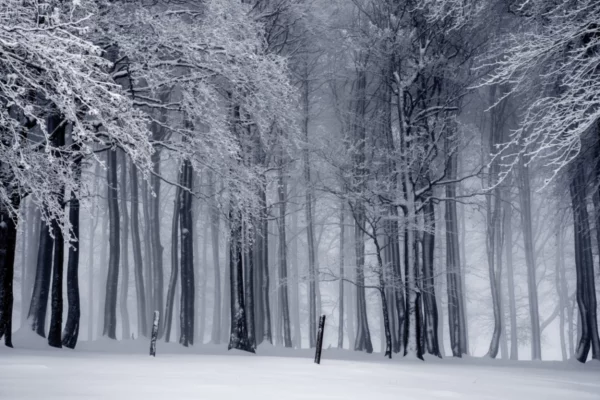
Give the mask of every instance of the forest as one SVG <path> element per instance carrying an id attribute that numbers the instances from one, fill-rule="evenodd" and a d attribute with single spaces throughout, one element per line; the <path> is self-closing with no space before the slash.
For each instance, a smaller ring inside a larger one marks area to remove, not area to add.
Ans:
<path id="1" fill-rule="evenodd" d="M 51 347 L 76 349 L 80 343 L 97 341 L 142 342 L 147 347 L 157 315 L 158 352 L 169 341 L 187 348 L 212 345 L 259 354 L 269 346 L 299 350 L 316 348 L 319 316 L 326 315 L 324 347 L 373 354 L 378 357 L 424 360 L 473 356 L 511 360 L 600 360 L 596 281 L 600 279 L 600 3 L 596 0 L 0 0 L 0 337 L 8 347 L 20 347 L 19 338 L 38 338 Z"/>

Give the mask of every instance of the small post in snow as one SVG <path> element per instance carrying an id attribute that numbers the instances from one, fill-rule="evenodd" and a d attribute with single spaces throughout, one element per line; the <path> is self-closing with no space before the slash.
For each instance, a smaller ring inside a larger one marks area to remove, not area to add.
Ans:
<path id="1" fill-rule="evenodd" d="M 326 316 L 322 315 L 319 320 L 319 325 L 317 335 L 316 351 L 314 363 L 320 364 L 321 355 L 323 342 L 323 336 L 324 332 L 325 320 Z"/>
<path id="2" fill-rule="evenodd" d="M 158 333 L 159 322 L 159 318 L 160 314 L 158 310 L 154 311 L 154 315 L 153 326 L 151 335 L 150 354 L 150 355 L 155 357 L 156 351 L 156 344 Z"/>

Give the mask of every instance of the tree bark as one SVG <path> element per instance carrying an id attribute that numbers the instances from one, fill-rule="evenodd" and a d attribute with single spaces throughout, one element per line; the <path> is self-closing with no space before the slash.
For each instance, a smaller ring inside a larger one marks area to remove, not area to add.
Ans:
<path id="1" fill-rule="evenodd" d="M 517 325 L 517 314 L 515 292 L 515 288 L 512 252 L 513 239 L 512 232 L 512 206 L 510 196 L 508 189 L 505 193 L 504 208 L 504 226 L 505 244 L 507 275 L 508 296 L 510 319 L 510 360 L 518 360 L 518 348 Z"/>
<path id="2" fill-rule="evenodd" d="M 151 179 L 154 195 L 151 199 L 150 204 L 150 239 L 152 244 L 153 274 L 153 293 L 154 309 L 159 310 L 163 309 L 163 247 L 161 243 L 160 232 L 160 189 L 161 185 L 158 176 L 160 176 L 160 154 L 157 152 L 153 154 L 154 175 Z M 162 332 L 159 332 L 159 336 L 162 336 Z"/>
<path id="3" fill-rule="evenodd" d="M 316 266 L 315 240 L 314 235 L 313 206 L 313 195 L 311 179 L 310 157 L 308 148 L 303 149 L 304 167 L 304 175 L 306 187 L 305 202 L 308 256 L 309 291 L 308 295 L 309 305 L 309 347 L 314 348 L 316 344 L 317 318 L 316 289 L 316 281 L 317 277 Z M 302 126 L 305 143 L 308 145 L 309 141 L 309 115 L 310 109 L 309 82 L 306 78 L 302 83 L 302 101 L 303 113 Z"/>
<path id="4" fill-rule="evenodd" d="M 46 316 L 49 294 L 52 269 L 52 257 L 54 245 L 54 240 L 51 234 L 51 228 L 46 221 L 40 221 L 40 235 L 36 269 L 36 274 L 28 316 L 32 330 L 42 337 L 46 338 L 45 331 Z"/>
<path id="5" fill-rule="evenodd" d="M 242 262 L 242 228 L 241 213 L 234 211 L 233 204 L 230 213 L 230 224 L 231 228 L 230 239 L 230 258 L 229 262 L 230 278 L 231 329 L 228 349 L 236 349 L 254 353 L 254 349 L 249 341 L 245 314 L 243 269 Z"/>
<path id="6" fill-rule="evenodd" d="M 423 261 L 423 297 L 425 326 L 426 330 L 425 335 L 427 351 L 431 354 L 441 358 L 438 340 L 438 316 L 435 292 L 434 271 L 435 229 L 435 209 L 432 201 L 426 201 L 423 208 L 423 214 L 425 226 L 425 230 L 423 234 L 423 253 L 422 257 Z"/>
<path id="7" fill-rule="evenodd" d="M 591 346 L 593 359 L 600 359 L 600 341 L 598 336 L 597 315 L 597 308 L 594 277 L 593 258 L 591 247 L 591 242 L 587 204 L 585 172 L 582 164 L 579 160 L 573 168 L 570 190 L 574 223 L 575 249 L 575 260 L 577 276 L 577 303 L 579 311 L 581 331 L 580 339 L 576 349 L 575 356 L 578 361 L 585 362 Z"/>
<path id="8" fill-rule="evenodd" d="M 213 173 L 209 170 L 207 173 L 208 177 L 209 193 L 209 208 L 211 231 L 211 238 L 212 254 L 214 277 L 214 289 L 213 312 L 211 336 L 211 342 L 214 344 L 220 344 L 221 338 L 221 281 L 219 261 L 219 223 L 220 221 L 216 198 L 216 190 Z"/>
<path id="9" fill-rule="evenodd" d="M 205 330 L 207 318 L 206 316 L 207 312 L 206 300 L 207 302 L 208 261 L 207 256 L 209 225 L 213 225 L 208 223 L 210 216 L 210 211 L 206 210 L 205 214 L 208 221 L 204 223 L 202 239 L 202 252 L 201 266 L 197 271 L 198 276 L 196 285 L 200 287 L 199 293 L 200 297 L 197 306 L 199 309 L 199 321 L 196 336 L 200 344 L 204 344 Z M 196 243 L 196 257 L 200 255 L 199 240 L 197 239 L 193 241 Z M 198 214 L 200 214 L 200 207 L 196 207 Z M 195 216 L 197 222 L 200 216 L 199 215 Z"/>
<path id="10" fill-rule="evenodd" d="M 377 233 L 374 228 L 373 236 L 372 237 L 375 245 L 378 264 L 378 269 L 379 291 L 381 299 L 383 327 L 383 335 L 385 338 L 384 342 L 385 346 L 384 351 L 384 357 L 392 358 L 392 337 L 390 327 L 390 322 L 387 298 L 386 293 L 385 272 L 381 247 L 377 238 Z"/>
<path id="11" fill-rule="evenodd" d="M 246 316 L 248 335 L 248 340 L 252 348 L 256 348 L 257 343 L 256 338 L 256 330 L 254 308 L 254 303 L 255 299 L 254 292 L 255 267 L 254 263 L 255 259 L 253 254 L 254 250 L 254 243 L 247 243 L 244 247 L 244 264 L 246 276 L 245 277 L 245 294 Z M 245 230 L 244 238 L 248 238 L 248 226 Z"/>
<path id="12" fill-rule="evenodd" d="M 531 355 L 533 360 L 541 360 L 541 333 L 540 329 L 538 300 L 537 287 L 533 232 L 531 212 L 531 197 L 530 188 L 529 169 L 524 160 L 520 157 L 519 164 L 519 195 L 521 214 L 520 212 L 523 229 L 523 234 L 525 249 L 525 257 L 527 268 L 527 276 L 530 318 L 532 339 L 532 351 Z"/>
<path id="13" fill-rule="evenodd" d="M 4 338 L 6 347 L 12 347 L 12 322 L 14 263 L 17 237 L 17 225 L 6 207 L 0 205 L 0 339 Z M 20 198 L 15 196 L 12 205 L 15 209 L 19 209 Z M 0 160 L 0 169 L 2 164 Z"/>
<path id="14" fill-rule="evenodd" d="M 458 234 L 459 230 L 458 223 L 457 209 L 456 202 L 452 199 L 456 199 L 456 184 L 450 184 L 445 186 L 446 196 L 449 200 L 445 202 L 446 242 L 446 273 L 448 301 L 448 316 L 450 340 L 453 357 L 462 357 L 462 355 L 467 353 L 467 345 L 463 342 L 465 337 L 465 322 L 464 309 L 461 305 L 461 301 L 463 297 L 461 281 L 462 279 L 462 270 L 461 258 Z M 456 179 L 457 175 L 457 155 L 454 150 L 450 148 L 450 139 L 446 137 L 446 151 L 448 154 L 448 163 L 447 167 L 449 179 Z"/>
<path id="15" fill-rule="evenodd" d="M 261 199 L 261 219 L 260 226 L 262 238 L 262 269 L 261 267 L 262 275 L 261 284 L 263 308 L 262 313 L 263 329 L 263 339 L 272 345 L 271 317 L 270 298 L 269 293 L 270 289 L 269 268 L 268 224 L 268 212 L 265 182 L 263 180 L 263 186 L 261 186 L 259 195 Z"/>
<path id="16" fill-rule="evenodd" d="M 194 309 L 195 297 L 194 261 L 193 246 L 194 241 L 193 228 L 193 204 L 192 200 L 193 180 L 194 172 L 190 161 L 186 159 L 183 163 L 182 174 L 182 186 L 186 189 L 181 192 L 180 214 L 181 244 L 181 323 L 180 344 L 186 347 L 193 345 L 194 337 L 194 325 L 195 313 Z"/>
<path id="17" fill-rule="evenodd" d="M 52 223 L 52 229 L 54 233 L 54 251 L 53 256 L 52 279 L 51 310 L 51 317 L 48 336 L 48 343 L 51 347 L 62 348 L 62 343 L 61 335 L 62 327 L 63 305 L 63 276 L 64 254 L 64 239 L 61 227 L 55 219 Z"/>
<path id="18" fill-rule="evenodd" d="M 137 312 L 137 318 L 138 336 L 148 337 L 148 324 L 147 319 L 148 315 L 143 269 L 142 251 L 141 247 L 139 227 L 139 206 L 137 167 L 131 162 L 130 169 L 131 207 L 131 227 L 133 254 L 135 282 L 136 288 Z"/>
<path id="19" fill-rule="evenodd" d="M 151 235 L 150 209 L 151 197 L 150 189 L 147 181 L 143 179 L 142 186 L 142 200 L 144 229 L 144 263 L 146 267 L 146 282 L 145 286 L 146 294 L 146 303 L 147 307 L 146 314 L 148 324 L 150 324 L 154 317 L 154 311 L 161 311 L 159 310 L 154 310 L 155 305 L 154 300 L 154 265 Z M 153 328 L 148 325 L 147 331 L 149 332 Z"/>
<path id="20" fill-rule="evenodd" d="M 343 350 L 344 336 L 344 283 L 345 285 L 344 273 L 345 229 L 345 199 L 341 199 L 340 222 L 340 229 L 339 268 L 339 278 L 338 301 L 338 348 Z"/>
<path id="21" fill-rule="evenodd" d="M 165 311 L 163 321 L 164 327 L 165 341 L 170 342 L 175 295 L 179 271 L 179 250 L 178 246 L 179 230 L 179 223 L 181 204 L 181 199 L 182 193 L 181 186 L 177 186 L 175 195 L 171 231 L 171 273 L 168 287 Z M 182 185 L 182 172 L 179 172 L 178 183 Z"/>
<path id="22" fill-rule="evenodd" d="M 284 347 L 292 348 L 290 323 L 288 291 L 287 256 L 287 246 L 285 221 L 286 217 L 287 187 L 287 183 L 284 176 L 283 169 L 283 152 L 281 151 L 279 168 L 278 173 L 278 187 L 277 187 L 279 207 L 278 229 L 279 249 L 279 286 L 278 284 L 280 314 L 282 318 Z"/>
<path id="23" fill-rule="evenodd" d="M 116 150 L 110 149 L 107 153 L 107 172 L 108 190 L 107 197 L 109 217 L 109 256 L 108 271 L 106 285 L 106 293 L 104 309 L 104 322 L 103 335 L 107 336 L 111 339 L 116 339 L 117 314 L 116 316 L 119 270 L 120 246 L 120 226 L 118 196 L 117 163 L 117 154 Z"/>
<path id="24" fill-rule="evenodd" d="M 74 349 L 76 345 L 78 338 L 80 322 L 80 299 L 78 275 L 79 273 L 79 257 L 81 245 L 80 230 L 80 203 L 76 193 L 72 192 L 69 205 L 69 220 L 74 238 L 69 248 L 67 270 L 67 289 L 68 309 L 67 320 L 62 335 L 62 345 L 68 348 Z M 81 158 L 79 157 L 75 160 L 74 169 L 75 167 L 77 185 L 79 188 L 81 173 Z"/>
<path id="25" fill-rule="evenodd" d="M 121 151 L 121 159 L 120 194 L 122 222 L 121 243 L 121 257 L 122 277 L 120 287 L 120 310 L 122 326 L 122 339 L 128 339 L 131 337 L 130 330 L 130 321 L 127 302 L 128 302 L 129 276 L 129 262 L 128 258 L 129 252 L 129 218 L 127 204 L 127 157 L 125 153 Z"/>

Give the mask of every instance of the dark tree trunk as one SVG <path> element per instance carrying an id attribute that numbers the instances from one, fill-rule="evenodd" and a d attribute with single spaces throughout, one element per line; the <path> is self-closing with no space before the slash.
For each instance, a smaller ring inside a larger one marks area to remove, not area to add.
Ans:
<path id="1" fill-rule="evenodd" d="M 196 247 L 196 251 L 195 255 L 197 259 L 201 253 L 202 254 L 201 265 L 197 270 L 197 282 L 200 298 L 196 300 L 196 306 L 199 310 L 199 320 L 196 337 L 200 344 L 204 343 L 207 318 L 207 291 L 208 269 L 208 237 L 210 225 L 209 221 L 210 215 L 210 211 L 207 209 L 204 213 L 207 219 L 205 220 L 202 237 L 202 250 L 200 250 L 200 240 L 194 240 Z M 194 223 L 196 227 L 201 212 L 200 207 L 196 205 L 197 214 L 196 214 Z M 198 177 L 201 186 L 202 182 L 200 176 Z"/>
<path id="2" fill-rule="evenodd" d="M 163 320 L 165 337 L 166 342 L 170 342 L 175 295 L 179 271 L 179 250 L 178 246 L 179 236 L 179 224 L 181 204 L 182 190 L 180 186 L 178 186 L 175 193 L 171 233 L 171 273 L 168 287 L 165 311 Z M 181 186 L 183 175 L 180 171 L 178 181 Z"/>
<path id="3" fill-rule="evenodd" d="M 289 309 L 289 305 L 287 263 L 287 246 L 285 220 L 286 215 L 287 189 L 287 184 L 283 172 L 283 152 L 281 152 L 281 160 L 278 173 L 278 192 L 279 212 L 278 225 L 279 247 L 279 283 L 278 287 L 279 295 L 279 306 L 283 324 L 283 338 L 285 347 L 292 348 Z"/>
<path id="4" fill-rule="evenodd" d="M 193 207 L 192 196 L 194 171 L 190 162 L 187 160 L 183 162 L 182 175 L 182 185 L 185 189 L 181 189 L 180 212 L 181 254 L 181 321 L 180 344 L 186 347 L 193 345 L 194 339 L 194 323 L 195 313 L 194 309 L 195 297 L 194 261 L 193 246 L 194 241 L 193 228 L 194 223 L 193 218 Z"/>
<path id="5" fill-rule="evenodd" d="M 220 344 L 221 338 L 221 281 L 219 261 L 219 212 L 216 199 L 216 191 L 214 177 L 212 171 L 208 171 L 209 198 L 209 208 L 211 231 L 211 239 L 214 281 L 213 317 L 212 321 L 211 340 L 212 344 Z"/>
<path id="6" fill-rule="evenodd" d="M 261 248 L 262 259 L 260 285 L 262 292 L 262 313 L 261 318 L 263 322 L 262 333 L 263 331 L 263 339 L 272 345 L 271 316 L 269 291 L 270 289 L 269 268 L 268 227 L 268 210 L 265 186 L 261 186 L 260 190 L 261 212 L 260 230 L 262 249 Z M 262 181 L 260 185 L 266 185 L 266 182 Z"/>
<path id="7" fill-rule="evenodd" d="M 142 255 L 139 227 L 139 205 L 137 168 L 132 163 L 130 167 L 131 212 L 131 224 L 133 255 L 137 305 L 137 314 L 138 336 L 148 337 L 148 325 L 147 318 L 148 314 L 146 302 L 146 297 L 144 281 Z"/>
<path id="8" fill-rule="evenodd" d="M 117 151 L 112 149 L 107 152 L 107 174 L 108 188 L 107 197 L 109 217 L 109 257 L 104 310 L 104 322 L 103 335 L 107 336 L 112 339 L 116 339 L 117 315 L 117 304 L 120 252 L 120 226 L 118 196 L 117 161 Z"/>
<path id="9" fill-rule="evenodd" d="M 151 196 L 149 184 L 146 180 L 143 180 L 142 185 L 142 192 L 144 231 L 144 262 L 146 269 L 145 283 L 146 303 L 146 315 L 148 324 L 152 323 L 154 316 L 154 311 L 161 311 L 159 310 L 154 310 L 155 305 L 154 300 L 154 264 L 152 247 L 151 232 L 150 210 Z M 149 324 L 146 331 L 150 332 L 152 328 Z"/>
<path id="10" fill-rule="evenodd" d="M 378 265 L 379 292 L 381 297 L 382 313 L 385 341 L 385 351 L 384 356 L 391 359 L 393 350 L 391 330 L 390 327 L 390 313 L 388 309 L 388 300 L 386 294 L 386 289 L 385 268 L 382 255 L 382 250 L 376 235 L 376 232 L 373 232 L 373 238 L 376 250 Z"/>
<path id="11" fill-rule="evenodd" d="M 52 280 L 51 313 L 51 318 L 48 337 L 48 344 L 53 347 L 62 348 L 62 342 L 61 337 L 62 327 L 63 305 L 63 279 L 64 257 L 64 241 L 63 232 L 57 220 L 53 220 L 51 224 L 51 228 L 54 234 L 54 252 L 53 257 Z M 63 120 L 59 115 L 54 115 L 49 118 L 48 132 L 56 132 L 52 143 L 55 148 L 62 148 L 65 144 L 65 131 L 66 125 Z M 63 210 L 65 206 L 64 201 L 64 187 L 59 188 L 58 198 L 61 204 Z M 60 156 L 58 153 L 54 156 Z"/>
<path id="12" fill-rule="evenodd" d="M 13 294 L 14 262 L 16 249 L 17 233 L 17 226 L 15 221 L 11 216 L 7 208 L 0 204 L 0 340 L 4 337 L 5 345 L 12 348 L 12 326 Z M 12 205 L 15 210 L 19 208 L 20 198 L 15 198 Z"/>
<path id="13" fill-rule="evenodd" d="M 445 202 L 446 242 L 446 271 L 448 302 L 448 317 L 451 349 L 454 357 L 462 357 L 462 355 L 467 353 L 466 343 L 463 342 L 465 326 L 464 325 L 465 317 L 461 305 L 462 293 L 462 288 L 461 281 L 462 277 L 460 248 L 458 234 L 458 220 L 456 202 L 452 200 L 456 198 L 456 188 L 455 184 L 446 185 L 446 197 L 450 200 Z M 448 163 L 449 179 L 456 179 L 456 154 L 450 154 Z M 449 149 L 446 152 L 450 153 L 453 151 Z"/>
<path id="14" fill-rule="evenodd" d="M 229 343 L 229 337 L 231 329 L 231 318 L 225 318 L 226 315 L 230 314 L 231 308 L 231 277 L 230 258 L 231 252 L 229 240 L 225 246 L 226 255 L 225 262 L 222 298 L 222 309 L 221 313 L 222 317 L 221 319 L 222 325 L 221 327 L 222 341 Z"/>
<path id="15" fill-rule="evenodd" d="M 425 325 L 426 329 L 424 333 L 427 351 L 431 354 L 441 358 L 438 340 L 438 314 L 435 294 L 434 275 L 435 226 L 435 209 L 432 201 L 427 201 L 424 205 L 424 209 L 425 231 L 423 235 L 423 252 L 422 256 L 423 264 L 423 298 Z"/>
<path id="16" fill-rule="evenodd" d="M 46 316 L 52 269 L 52 257 L 54 245 L 54 240 L 51 234 L 51 228 L 43 219 L 40 224 L 40 235 L 36 269 L 36 274 L 28 316 L 32 330 L 42 337 L 46 337 L 45 330 Z"/>
<path id="17" fill-rule="evenodd" d="M 77 343 L 80 323 L 80 306 L 79 283 L 78 278 L 80 246 L 81 241 L 79 232 L 80 225 L 79 221 L 80 213 L 80 205 L 79 200 L 75 193 L 71 193 L 71 197 L 69 205 L 69 219 L 73 235 L 76 240 L 71 243 L 69 248 L 67 270 L 67 288 L 68 310 L 67 319 L 62 336 L 62 345 L 68 348 L 74 349 Z M 81 174 L 81 158 L 78 157 L 75 162 L 75 167 L 77 184 L 79 187 Z"/>
<path id="18" fill-rule="evenodd" d="M 395 329 L 392 333 L 393 343 L 393 351 L 396 353 L 404 353 L 406 315 L 406 305 L 404 288 L 405 286 L 402 279 L 402 269 L 400 256 L 399 225 L 398 221 L 392 220 L 388 225 L 388 229 L 386 237 L 387 242 L 385 255 L 387 254 L 390 271 L 391 271 L 393 299 L 395 302 L 394 312 L 391 318 L 394 322 Z M 398 212 L 397 208 L 392 208 L 391 212 L 393 220 L 398 218 Z"/>
<path id="19" fill-rule="evenodd" d="M 161 243 L 160 232 L 160 189 L 161 185 L 158 176 L 160 176 L 160 153 L 157 152 L 153 154 L 153 166 L 155 175 L 151 178 L 152 186 L 155 196 L 151 197 L 150 202 L 150 237 L 152 253 L 153 279 L 153 292 L 154 310 L 163 310 L 163 247 Z M 162 336 L 162 332 L 159 332 L 159 336 Z"/>
<path id="20" fill-rule="evenodd" d="M 22 295 L 23 301 L 22 305 L 23 309 L 23 320 L 21 325 L 24 327 L 28 325 L 27 317 L 31 300 L 35 278 L 38 248 L 39 248 L 41 212 L 33 200 L 30 200 L 28 205 L 29 209 L 29 217 L 27 223 L 28 236 L 27 253 L 27 265 L 25 265 L 25 290 Z"/>
<path id="21" fill-rule="evenodd" d="M 242 254 L 242 222 L 239 213 L 234 217 L 233 204 L 230 213 L 230 220 L 231 228 L 229 249 L 230 253 L 229 261 L 230 277 L 231 331 L 228 349 L 236 349 L 254 353 L 254 350 L 248 338 L 248 334 L 246 322 L 243 285 L 244 285 L 243 275 Z"/>
<path id="22" fill-rule="evenodd" d="M 129 270 L 129 218 L 127 204 L 127 157 L 125 153 L 121 152 L 122 156 L 121 169 L 120 195 L 121 205 L 122 225 L 121 242 L 121 255 L 122 277 L 120 287 L 120 310 L 122 321 L 122 339 L 128 339 L 131 337 L 130 328 L 130 319 L 128 309 Z"/>
<path id="23" fill-rule="evenodd" d="M 53 347 L 62 348 L 62 343 L 61 333 L 62 329 L 63 301 L 62 293 L 63 291 L 63 276 L 64 254 L 64 240 L 62 230 L 57 221 L 52 221 L 52 227 L 54 234 L 54 253 L 53 258 L 52 281 L 51 312 L 51 317 L 48 336 L 48 344 Z"/>
<path id="24" fill-rule="evenodd" d="M 574 167 L 570 185 L 570 190 L 574 223 L 575 247 L 575 255 L 577 286 L 576 293 L 580 318 L 581 334 L 576 350 L 576 359 L 581 362 L 585 362 L 591 346 L 593 359 L 600 359 L 600 342 L 598 334 L 597 317 L 597 308 L 594 277 L 593 258 L 587 204 L 585 170 L 580 160 Z"/>
<path id="25" fill-rule="evenodd" d="M 307 230 L 308 262 L 309 288 L 308 298 L 309 306 L 309 347 L 314 348 L 316 344 L 317 320 L 317 284 L 316 257 L 313 218 L 313 193 L 311 179 L 310 157 L 308 149 L 303 150 L 304 166 L 304 175 L 306 186 L 305 203 Z M 307 144 L 309 141 L 308 125 L 309 123 L 309 82 L 307 78 L 302 85 L 303 123 L 302 123 L 304 138 Z"/>
<path id="26" fill-rule="evenodd" d="M 254 307 L 254 287 L 255 269 L 253 252 L 254 252 L 254 243 L 250 243 L 245 247 L 247 247 L 245 255 L 245 270 L 246 278 L 245 276 L 246 315 L 248 334 L 248 339 L 252 347 L 256 348 L 257 343 L 256 338 Z"/>
<path id="27" fill-rule="evenodd" d="M 341 202 L 340 221 L 340 241 L 339 264 L 339 277 L 338 310 L 338 348 L 343 350 L 344 334 L 344 283 L 345 285 L 344 273 L 345 230 L 345 201 L 343 198 Z"/>

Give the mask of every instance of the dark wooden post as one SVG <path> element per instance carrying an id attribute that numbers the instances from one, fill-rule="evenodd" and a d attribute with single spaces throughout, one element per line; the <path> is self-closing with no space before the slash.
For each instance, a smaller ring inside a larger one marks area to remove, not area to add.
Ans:
<path id="1" fill-rule="evenodd" d="M 316 351 L 315 358 L 315 363 L 320 364 L 321 355 L 323 342 L 323 336 L 324 332 L 325 320 L 326 316 L 322 315 L 319 320 L 319 323 L 317 335 Z"/>
<path id="2" fill-rule="evenodd" d="M 158 334 L 159 322 L 159 318 L 160 314 L 158 310 L 154 311 L 154 315 L 153 326 L 151 335 L 150 354 L 150 355 L 155 357 L 156 351 L 156 343 Z"/>

